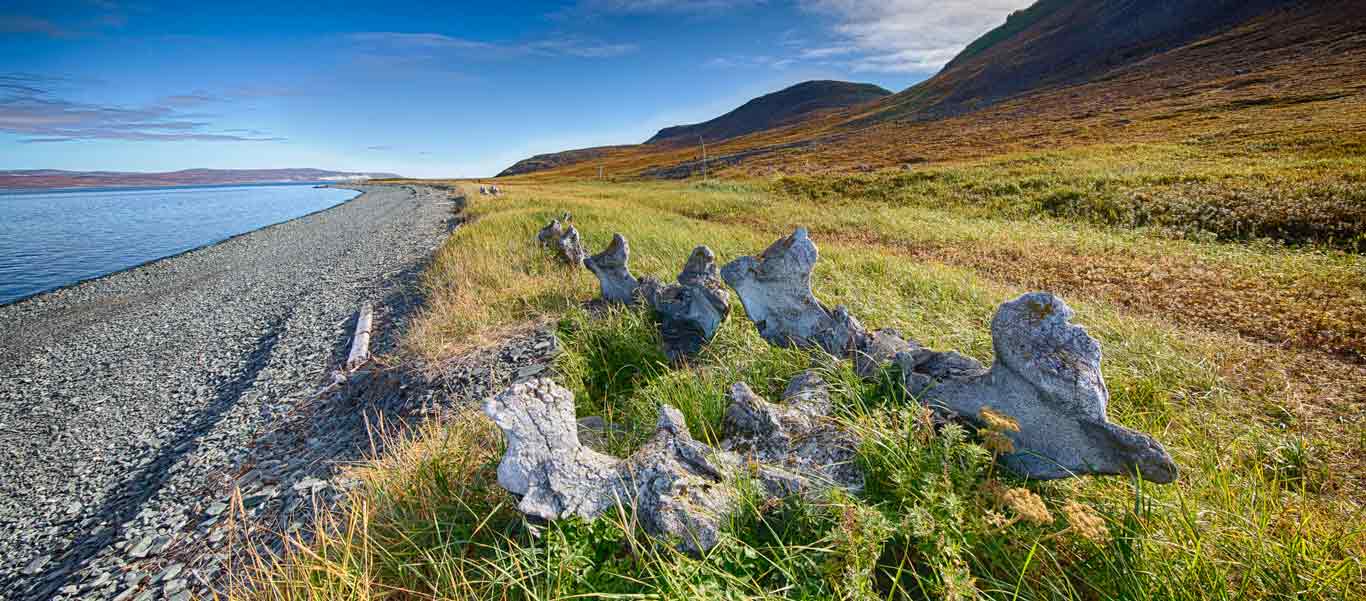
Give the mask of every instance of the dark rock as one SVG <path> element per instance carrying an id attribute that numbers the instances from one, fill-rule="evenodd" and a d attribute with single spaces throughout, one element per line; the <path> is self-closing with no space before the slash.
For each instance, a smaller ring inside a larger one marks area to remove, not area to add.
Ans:
<path id="1" fill-rule="evenodd" d="M 640 292 L 658 316 L 665 354 L 673 361 L 677 362 L 700 352 L 704 345 L 712 340 L 730 312 L 729 295 L 719 275 L 714 254 L 707 246 L 698 246 L 692 253 L 677 279 L 677 284 L 664 286 L 657 280 L 648 277 L 641 279 Z"/>

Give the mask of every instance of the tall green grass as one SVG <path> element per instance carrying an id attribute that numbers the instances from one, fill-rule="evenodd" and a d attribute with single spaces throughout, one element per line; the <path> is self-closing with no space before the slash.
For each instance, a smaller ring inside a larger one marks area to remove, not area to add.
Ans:
<path id="1" fill-rule="evenodd" d="M 791 375 L 815 366 L 832 385 L 840 422 L 864 440 L 858 454 L 868 479 L 865 491 L 771 501 L 746 493 L 721 545 L 703 558 L 689 557 L 642 535 L 625 509 L 590 522 L 527 523 L 495 479 L 503 442 L 496 429 L 473 409 L 426 428 L 356 471 L 362 483 L 341 511 L 324 517 L 315 540 L 295 542 L 282 562 L 261 562 L 246 572 L 232 597 L 242 599 L 1224 599 L 1354 599 L 1366 588 L 1366 517 L 1353 484 L 1366 431 L 1340 404 L 1305 409 L 1300 390 L 1315 383 L 1294 372 L 1250 386 L 1241 372 L 1251 356 L 1268 356 L 1278 369 L 1300 356 L 1290 349 L 1269 350 L 1230 334 L 1138 312 L 1084 286 L 1066 299 L 1104 348 L 1111 420 L 1151 433 L 1168 447 L 1183 471 L 1178 483 L 1158 487 L 1122 478 L 1090 478 L 1047 483 L 1025 482 L 997 468 L 979 433 L 957 426 L 935 427 L 888 373 L 869 382 L 818 356 L 764 344 L 739 305 L 703 354 L 684 366 L 671 366 L 660 351 L 656 322 L 645 309 L 616 308 L 592 314 L 582 304 L 597 294 L 591 273 L 562 266 L 532 243 L 537 228 L 568 209 L 590 248 L 603 248 L 614 231 L 630 237 L 632 271 L 671 280 L 694 245 L 707 242 L 723 261 L 759 251 L 795 223 L 811 224 L 822 254 L 813 281 L 823 302 L 844 304 L 869 327 L 892 327 L 925 344 L 991 360 L 989 321 L 997 304 L 1023 291 L 994 273 L 961 263 L 915 260 L 891 249 L 929 245 L 1004 248 L 1025 264 L 1057 246 L 1154 261 L 1192 254 L 1213 264 L 1251 265 L 1325 282 L 1357 282 L 1358 258 L 1278 248 L 1180 240 L 1043 219 L 1016 220 L 950 207 L 911 207 L 858 200 L 848 191 L 796 202 L 771 193 L 765 183 L 729 182 L 694 186 L 671 184 L 579 184 L 513 189 L 509 197 L 475 204 L 471 220 L 441 249 L 427 282 L 432 294 L 428 312 L 408 336 L 409 349 L 436 362 L 462 346 L 532 319 L 546 322 L 563 342 L 555 377 L 575 393 L 579 416 L 600 415 L 614 425 L 606 450 L 625 456 L 651 434 L 660 404 L 678 407 L 698 439 L 715 442 L 730 385 L 741 380 L 774 401 Z M 1025 186 L 1027 177 L 999 176 L 993 186 Z"/>
<path id="2" fill-rule="evenodd" d="M 359 474 L 365 484 L 319 540 L 297 547 L 281 566 L 264 567 L 237 596 L 256 599 L 440 598 L 445 599 L 1343 599 L 1359 595 L 1363 581 L 1360 552 L 1366 525 L 1324 519 L 1300 504 L 1313 493 L 1296 474 L 1227 462 L 1221 451 L 1167 432 L 1158 434 L 1177 449 L 1186 473 L 1178 486 L 1158 487 L 1122 478 L 1039 483 L 1024 481 L 998 468 L 977 434 L 957 425 L 937 426 L 912 399 L 887 394 L 891 374 L 865 382 L 844 366 L 802 352 L 770 348 L 739 318 L 728 324 L 722 341 L 689 368 L 670 368 L 659 352 L 649 313 L 621 308 L 601 316 L 574 309 L 557 326 L 565 346 L 556 368 L 577 396 L 579 413 L 605 416 L 625 431 L 611 449 L 626 455 L 651 431 L 659 405 L 679 407 L 700 439 L 715 438 L 730 383 L 745 380 L 772 400 L 789 377 L 814 365 L 831 384 L 838 420 L 863 440 L 858 455 L 867 477 L 866 491 L 854 496 L 839 491 L 778 501 L 745 494 L 721 544 L 702 558 L 690 557 L 640 534 L 626 508 L 591 522 L 528 523 L 514 508 L 517 501 L 498 488 L 494 471 L 502 450 L 498 435 L 484 419 L 469 414 L 437 427 Z M 1127 406 L 1130 387 L 1120 387 L 1115 404 Z"/>

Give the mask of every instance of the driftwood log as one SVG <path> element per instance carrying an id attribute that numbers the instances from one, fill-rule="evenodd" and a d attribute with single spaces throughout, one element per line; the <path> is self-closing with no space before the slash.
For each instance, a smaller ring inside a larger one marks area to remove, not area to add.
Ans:
<path id="1" fill-rule="evenodd" d="M 354 371 L 369 360 L 370 356 L 369 348 L 373 319 L 373 309 L 371 304 L 367 302 L 362 305 L 359 311 L 355 330 L 350 351 L 346 365 L 347 371 Z"/>

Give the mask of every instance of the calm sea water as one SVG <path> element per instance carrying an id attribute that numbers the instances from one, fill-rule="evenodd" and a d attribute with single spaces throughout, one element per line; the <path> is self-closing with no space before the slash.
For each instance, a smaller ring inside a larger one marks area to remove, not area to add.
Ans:
<path id="1" fill-rule="evenodd" d="M 6 304 L 31 295 L 142 264 L 339 204 L 359 194 L 348 190 L 314 188 L 309 185 L 280 185 L 65 191 L 33 193 L 0 193 L 0 304 Z"/>

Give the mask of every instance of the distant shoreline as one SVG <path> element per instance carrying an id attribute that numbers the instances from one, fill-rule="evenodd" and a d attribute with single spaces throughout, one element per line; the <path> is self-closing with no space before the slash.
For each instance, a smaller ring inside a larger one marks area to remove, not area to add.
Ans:
<path id="1" fill-rule="evenodd" d="M 0 187 L 0 196 L 8 195 L 87 192 L 158 191 L 162 190 L 254 187 L 293 186 L 334 186 L 343 187 L 351 185 L 367 185 L 368 181 L 348 181 L 319 180 L 315 181 L 291 181 L 239 183 L 198 184 L 146 185 L 122 185 L 61 187 L 55 188 L 36 187 L 26 188 Z"/>

